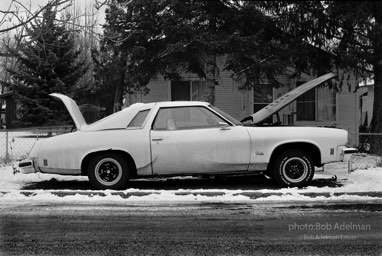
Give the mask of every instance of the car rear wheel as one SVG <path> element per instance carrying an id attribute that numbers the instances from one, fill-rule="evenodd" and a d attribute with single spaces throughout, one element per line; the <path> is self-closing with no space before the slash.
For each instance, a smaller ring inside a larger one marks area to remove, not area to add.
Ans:
<path id="1" fill-rule="evenodd" d="M 299 187 L 306 186 L 312 179 L 314 175 L 314 164 L 310 155 L 302 151 L 298 150 L 289 150 L 280 155 L 276 160 L 273 168 L 274 176 L 278 183 L 283 186 L 290 187 Z"/>
<path id="2" fill-rule="evenodd" d="M 128 163 L 122 156 L 116 153 L 103 153 L 95 156 L 90 160 L 88 168 L 88 174 L 89 180 L 93 187 L 97 189 L 121 189 L 125 187 L 128 181 L 129 177 Z"/>

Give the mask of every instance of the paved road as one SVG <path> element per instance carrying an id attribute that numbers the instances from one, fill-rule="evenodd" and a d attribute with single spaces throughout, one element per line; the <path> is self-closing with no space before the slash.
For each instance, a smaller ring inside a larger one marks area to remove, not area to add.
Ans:
<path id="1" fill-rule="evenodd" d="M 382 225 L 381 221 L 382 205 L 381 199 L 370 202 L 347 202 L 332 204 L 327 202 L 303 203 L 264 203 L 214 202 L 210 203 L 170 202 L 142 202 L 119 204 L 90 204 L 30 203 L 0 204 L 0 255 L 382 255 Z"/>

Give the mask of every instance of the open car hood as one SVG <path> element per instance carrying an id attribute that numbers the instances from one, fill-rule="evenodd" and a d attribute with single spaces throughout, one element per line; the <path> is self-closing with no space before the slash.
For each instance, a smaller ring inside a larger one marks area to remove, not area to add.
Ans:
<path id="1" fill-rule="evenodd" d="M 65 105 L 73 120 L 76 126 L 77 130 L 80 130 L 87 126 L 87 124 L 83 116 L 74 100 L 65 95 L 57 93 L 53 93 L 49 95 L 60 99 L 61 99 Z"/>
<path id="2" fill-rule="evenodd" d="M 332 73 L 327 74 L 319 77 L 313 80 L 309 81 L 290 91 L 277 99 L 268 105 L 257 112 L 243 119 L 242 122 L 246 122 L 251 121 L 252 124 L 256 124 L 261 122 L 272 115 L 280 110 L 295 100 L 300 96 L 310 90 L 324 82 L 336 76 L 336 75 Z"/>

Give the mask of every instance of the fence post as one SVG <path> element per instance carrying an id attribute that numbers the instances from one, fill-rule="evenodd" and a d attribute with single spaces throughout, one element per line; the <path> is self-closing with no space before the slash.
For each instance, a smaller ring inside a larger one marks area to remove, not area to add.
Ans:
<path id="1" fill-rule="evenodd" d="M 8 162 L 10 160 L 9 157 L 9 135 L 8 130 L 5 132 L 6 136 L 6 149 L 5 158 L 5 162 Z"/>

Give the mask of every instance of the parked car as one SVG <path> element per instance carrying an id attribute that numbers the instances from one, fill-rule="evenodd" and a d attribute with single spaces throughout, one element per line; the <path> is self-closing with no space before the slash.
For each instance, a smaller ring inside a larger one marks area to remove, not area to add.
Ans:
<path id="1" fill-rule="evenodd" d="M 298 87 L 255 114 L 245 119 L 246 125 L 206 102 L 184 101 L 174 102 L 138 103 L 89 125 L 85 121 L 76 103 L 67 96 L 56 93 L 50 95 L 62 100 L 72 117 L 77 128 L 76 132 L 61 135 L 37 141 L 30 153 L 29 158 L 20 162 L 19 167 L 24 174 L 36 172 L 67 175 L 87 175 L 91 184 L 98 189 L 122 189 L 127 186 L 129 179 L 140 177 L 193 175 L 240 174 L 262 173 L 275 178 L 281 186 L 298 187 L 308 185 L 313 177 L 315 168 L 331 162 L 342 161 L 348 138 L 348 132 L 342 129 L 318 127 L 256 126 L 262 121 L 308 90 L 332 78 L 334 74 L 327 74 Z"/>

